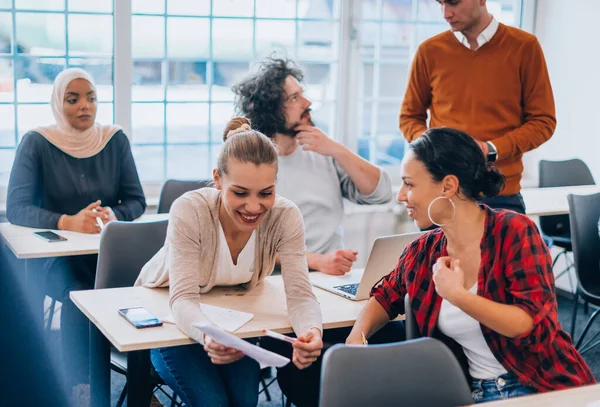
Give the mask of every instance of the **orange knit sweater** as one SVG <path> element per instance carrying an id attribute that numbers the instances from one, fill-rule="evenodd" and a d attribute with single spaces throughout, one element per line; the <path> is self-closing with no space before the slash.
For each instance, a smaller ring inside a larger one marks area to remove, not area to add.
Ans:
<path id="1" fill-rule="evenodd" d="M 427 109 L 430 116 L 430 127 L 446 126 L 461 130 L 482 141 L 492 141 L 498 150 L 497 168 L 508 178 L 501 195 L 518 194 L 523 170 L 522 154 L 538 147 L 552 136 L 556 125 L 554 99 L 547 69 L 541 46 L 534 36 L 518 29 L 500 24 L 498 30 L 491 40 L 476 51 L 472 51 L 460 43 L 450 30 L 424 41 L 419 47 L 413 62 L 408 85 L 400 112 L 400 130 L 409 142 L 419 137 L 427 128 Z"/>

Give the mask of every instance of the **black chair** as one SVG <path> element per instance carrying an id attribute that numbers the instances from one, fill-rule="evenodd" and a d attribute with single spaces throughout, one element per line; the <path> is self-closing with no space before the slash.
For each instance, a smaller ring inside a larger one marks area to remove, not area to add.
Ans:
<path id="1" fill-rule="evenodd" d="M 95 284 L 96 289 L 127 287 L 133 286 L 142 268 L 164 244 L 166 236 L 168 220 L 152 222 L 111 222 L 107 224 L 102 232 L 99 251 Z M 127 355 L 111 348 L 111 370 L 127 376 Z M 176 404 L 177 396 L 167 394 L 162 387 L 164 383 L 152 367 L 151 376 L 153 388 L 161 391 L 172 400 L 172 407 Z M 127 385 L 125 385 L 118 400 L 117 407 L 123 405 L 127 392 Z"/>
<path id="2" fill-rule="evenodd" d="M 471 391 L 460 365 L 450 350 L 442 342 L 432 338 L 422 338 L 392 344 L 360 346 L 335 345 L 324 354 L 322 369 L 320 403 L 320 407 L 370 406 L 374 407 L 395 405 L 441 407 L 469 405 L 473 404 Z"/>
<path id="3" fill-rule="evenodd" d="M 410 340 L 419 338 L 420 336 L 414 316 L 412 312 L 409 295 L 407 293 L 404 298 L 405 312 L 405 320 L 406 340 Z"/>
<path id="4" fill-rule="evenodd" d="M 600 306 L 600 240 L 598 228 L 598 221 L 600 217 L 600 193 L 589 195 L 568 195 L 569 210 L 571 218 L 570 226 L 572 239 L 575 267 L 577 279 L 577 289 L 575 294 L 572 318 L 571 335 L 574 340 L 575 326 L 579 297 L 595 306 Z M 600 341 L 591 344 L 599 335 L 595 335 L 583 345 L 583 341 L 593 322 L 600 313 L 599 308 L 590 317 L 581 335 L 575 344 L 580 353 L 584 353 L 598 345 Z"/>
<path id="5" fill-rule="evenodd" d="M 573 159 L 562 161 L 555 161 L 541 160 L 539 163 L 539 188 L 570 186 L 591 185 L 595 185 L 594 179 L 587 165 L 581 159 Z M 553 261 L 553 268 L 560 256 L 564 256 L 568 267 L 556 276 L 557 279 L 570 270 L 574 266 L 570 262 L 567 252 L 573 252 L 569 215 L 562 215 L 540 216 L 540 225 L 541 231 L 545 237 L 550 242 L 549 246 L 556 246 L 562 249 L 556 256 Z M 575 292 L 575 286 L 570 273 L 568 275 L 571 286 Z"/>
<path id="6" fill-rule="evenodd" d="M 163 185 L 160 194 L 157 213 L 169 213 L 171 207 L 174 201 L 186 192 L 206 187 L 210 181 L 188 181 L 169 179 Z"/>

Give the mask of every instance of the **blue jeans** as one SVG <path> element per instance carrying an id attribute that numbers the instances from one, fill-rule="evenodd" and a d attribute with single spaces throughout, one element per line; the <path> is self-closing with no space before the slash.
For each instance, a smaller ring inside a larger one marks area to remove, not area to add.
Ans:
<path id="1" fill-rule="evenodd" d="M 255 360 L 245 357 L 236 362 L 225 365 L 214 365 L 201 344 L 153 349 L 151 353 L 151 360 L 157 372 L 165 382 L 182 400 L 186 406 L 195 407 L 201 407 L 208 406 L 213 407 L 228 406 L 255 407 L 258 402 L 260 372 L 259 365 Z"/>
<path id="2" fill-rule="evenodd" d="M 511 373 L 507 373 L 494 379 L 471 379 L 472 396 L 475 402 L 476 403 L 480 403 L 497 400 L 512 398 L 527 395 L 534 394 L 538 392 L 532 388 L 519 383 L 515 375 Z"/>

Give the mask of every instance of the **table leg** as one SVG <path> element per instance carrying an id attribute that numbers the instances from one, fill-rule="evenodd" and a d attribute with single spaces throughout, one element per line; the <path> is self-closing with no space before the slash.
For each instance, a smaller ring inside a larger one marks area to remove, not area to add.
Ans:
<path id="1" fill-rule="evenodd" d="M 127 393 L 127 403 L 128 407 L 146 407 L 150 405 L 152 390 L 150 380 L 150 373 L 151 363 L 149 350 L 141 350 L 139 351 L 133 351 L 128 353 L 127 384 L 128 388 Z"/>
<path id="2" fill-rule="evenodd" d="M 90 336 L 90 366 L 91 398 L 91 407 L 106 407 L 110 406 L 110 346 L 109 342 L 95 325 L 90 320 L 89 324 Z"/>

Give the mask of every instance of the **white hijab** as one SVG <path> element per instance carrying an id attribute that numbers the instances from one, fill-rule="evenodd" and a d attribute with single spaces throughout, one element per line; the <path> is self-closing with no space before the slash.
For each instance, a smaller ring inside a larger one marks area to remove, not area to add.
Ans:
<path id="1" fill-rule="evenodd" d="M 119 131 L 121 127 L 114 125 L 103 126 L 95 122 L 89 129 L 81 131 L 72 127 L 68 122 L 63 112 L 63 106 L 65 93 L 68 86 L 74 79 L 84 79 L 89 82 L 94 90 L 96 89 L 95 82 L 89 73 L 82 69 L 78 68 L 70 68 L 61 72 L 55 79 L 50 103 L 56 124 L 50 126 L 37 128 L 33 130 L 39 133 L 55 146 L 70 156 L 81 159 L 91 157 L 99 153 L 106 145 L 115 133 Z"/>

